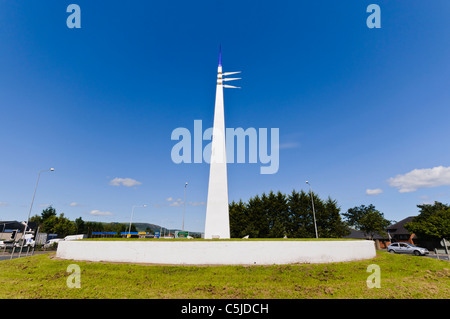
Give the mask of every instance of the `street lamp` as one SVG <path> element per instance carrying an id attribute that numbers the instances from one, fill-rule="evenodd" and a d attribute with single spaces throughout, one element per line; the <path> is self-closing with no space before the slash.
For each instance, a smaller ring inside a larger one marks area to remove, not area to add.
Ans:
<path id="1" fill-rule="evenodd" d="M 188 182 L 185 183 L 184 192 L 184 203 L 183 216 L 182 229 L 184 232 L 184 220 L 185 216 L 186 202 L 186 190 L 188 183 Z"/>
<path id="2" fill-rule="evenodd" d="M 312 203 L 313 215 L 315 230 L 316 238 L 318 238 L 317 228 L 315 214 L 314 203 L 313 196 L 311 188 L 311 183 L 310 185 L 309 181 L 306 181 L 306 182 L 309 186 L 310 190 L 310 194 Z"/>
<path id="3" fill-rule="evenodd" d="M 145 204 L 143 205 L 138 205 L 132 206 L 132 211 L 130 220 L 129 231 L 129 235 L 131 239 L 131 228 L 132 220 L 134 212 L 134 209 L 137 207 L 146 207 L 149 205 Z"/>
<path id="4" fill-rule="evenodd" d="M 44 172 L 54 171 L 54 168 L 50 168 L 50 169 L 39 171 L 37 180 L 34 191 L 33 196 L 31 203 L 29 212 L 25 226 L 24 230 L 23 237 L 25 236 L 29 221 L 33 205 L 40 177 L 40 174 Z M 19 254 L 19 258 L 20 257 L 23 247 L 24 242 L 25 238 L 23 238 L 24 240 L 22 240 L 21 247 Z"/>

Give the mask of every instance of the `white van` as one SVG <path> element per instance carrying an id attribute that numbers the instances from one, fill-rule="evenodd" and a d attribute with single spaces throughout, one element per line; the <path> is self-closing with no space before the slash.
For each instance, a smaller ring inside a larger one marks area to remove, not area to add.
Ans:
<path id="1" fill-rule="evenodd" d="M 49 248 L 53 246 L 53 245 L 58 243 L 60 241 L 64 241 L 64 239 L 60 238 L 57 238 L 49 240 L 44 244 L 43 248 Z"/>
<path id="2" fill-rule="evenodd" d="M 24 236 L 17 241 L 14 245 L 16 247 L 21 247 L 23 244 L 23 247 L 25 247 L 29 246 L 34 247 L 35 243 L 34 238 L 33 240 L 34 236 L 31 234 L 25 234 Z"/>
<path id="3" fill-rule="evenodd" d="M 64 240 L 66 241 L 75 240 L 87 238 L 87 235 L 83 234 L 78 234 L 80 235 L 70 235 L 65 237 Z"/>

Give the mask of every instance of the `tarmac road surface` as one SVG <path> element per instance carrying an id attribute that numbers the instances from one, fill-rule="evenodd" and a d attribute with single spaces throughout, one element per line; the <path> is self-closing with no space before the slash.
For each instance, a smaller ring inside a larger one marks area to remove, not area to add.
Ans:
<path id="1" fill-rule="evenodd" d="M 11 253 L 9 252 L 5 252 L 1 251 L 0 254 L 0 261 L 5 260 L 10 260 L 11 258 Z M 36 251 L 35 250 L 34 255 L 50 253 L 54 251 Z M 18 249 L 17 252 L 13 255 L 12 259 L 18 258 L 19 254 Z M 24 251 L 22 251 L 21 258 L 26 256 L 27 255 L 26 250 Z M 31 256 L 31 252 L 29 252 L 28 255 L 29 258 Z"/>

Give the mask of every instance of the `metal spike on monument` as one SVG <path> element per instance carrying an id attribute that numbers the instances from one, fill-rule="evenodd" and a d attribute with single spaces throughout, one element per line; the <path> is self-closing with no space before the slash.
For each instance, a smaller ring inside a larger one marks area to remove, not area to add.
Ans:
<path id="1" fill-rule="evenodd" d="M 232 81 L 242 79 L 240 78 L 224 78 L 221 80 L 226 81 Z"/>
<path id="2" fill-rule="evenodd" d="M 223 84 L 224 81 L 236 80 L 239 78 L 232 78 L 226 79 L 222 76 L 229 75 L 240 72 L 234 72 L 222 73 L 222 69 L 221 48 L 219 54 L 219 59 L 217 79 L 213 131 L 210 166 L 210 171 L 207 203 L 204 239 L 211 239 L 215 238 L 226 239 L 230 239 L 229 212 L 227 174 L 227 167 L 225 141 L 225 128 L 224 111 L 223 88 L 239 88 L 232 86 Z"/>
<path id="3" fill-rule="evenodd" d="M 241 73 L 241 71 L 238 71 L 234 72 L 226 72 L 221 75 L 225 76 L 232 75 L 234 74 Z"/>

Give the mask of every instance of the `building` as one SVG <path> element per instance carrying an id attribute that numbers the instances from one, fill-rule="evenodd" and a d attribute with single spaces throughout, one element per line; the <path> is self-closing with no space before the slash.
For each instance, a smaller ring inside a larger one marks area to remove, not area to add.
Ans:
<path id="1" fill-rule="evenodd" d="M 10 221 L 0 221 L 0 240 L 6 241 L 13 240 L 18 240 L 22 237 L 25 228 L 26 222 Z M 29 222 L 28 225 L 28 230 L 36 230 L 37 226 L 34 222 Z"/>
<path id="2" fill-rule="evenodd" d="M 406 224 L 412 221 L 415 216 L 410 216 L 392 225 L 387 228 L 387 231 L 390 237 L 390 241 L 393 242 L 404 242 L 409 243 L 415 245 L 414 240 L 418 238 L 414 234 L 409 232 L 404 226 Z"/>
<path id="3" fill-rule="evenodd" d="M 370 236 L 366 235 L 361 231 L 350 228 L 350 234 L 346 236 L 345 236 L 341 238 L 350 239 L 359 239 L 374 240 L 376 244 L 376 248 L 379 249 L 383 249 L 387 247 L 390 243 L 389 238 L 385 236 L 379 235 L 381 234 L 375 234 L 372 239 Z"/>
<path id="4" fill-rule="evenodd" d="M 383 236 L 384 235 L 376 234 L 372 239 L 377 242 L 378 248 L 386 248 L 390 243 L 399 242 L 403 242 L 412 244 L 417 246 L 418 239 L 416 235 L 408 231 L 404 226 L 406 224 L 412 221 L 415 216 L 410 216 L 390 226 L 386 229 L 387 235 Z M 367 236 L 364 233 L 358 230 L 351 229 L 351 234 L 342 238 L 361 239 L 371 239 Z"/>

